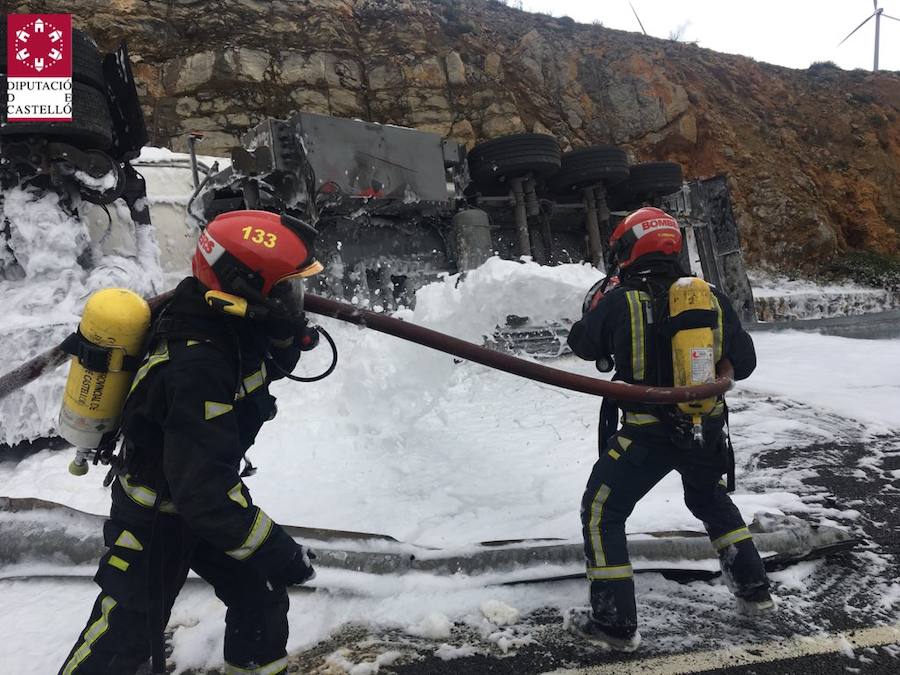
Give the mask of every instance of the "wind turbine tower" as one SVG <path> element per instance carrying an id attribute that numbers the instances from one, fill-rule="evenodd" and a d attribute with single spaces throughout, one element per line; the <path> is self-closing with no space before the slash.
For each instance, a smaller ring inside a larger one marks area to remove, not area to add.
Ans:
<path id="1" fill-rule="evenodd" d="M 900 21 L 897 17 L 885 14 L 883 8 L 878 8 L 878 0 L 873 0 L 874 12 L 870 15 L 841 41 L 838 46 L 842 45 L 849 38 L 873 18 L 875 19 L 875 35 L 874 62 L 873 71 L 878 73 L 879 67 L 880 22 L 882 17 L 898 21 Z"/>

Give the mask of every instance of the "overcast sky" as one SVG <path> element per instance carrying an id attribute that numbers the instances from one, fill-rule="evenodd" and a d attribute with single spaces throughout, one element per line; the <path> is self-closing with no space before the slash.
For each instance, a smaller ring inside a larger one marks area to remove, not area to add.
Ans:
<path id="1" fill-rule="evenodd" d="M 832 61 L 844 69 L 860 68 L 871 70 L 873 65 L 875 30 L 875 18 L 871 20 L 840 47 L 838 43 L 874 11 L 873 0 L 631 0 L 648 34 L 667 39 L 673 31 L 683 31 L 682 39 L 716 51 L 747 55 L 757 60 L 794 68 L 805 68 L 815 61 Z M 582 23 L 600 22 L 606 27 L 639 33 L 640 29 L 627 0 L 522 0 L 522 7 L 529 11 L 542 11 L 558 16 L 567 15 Z M 900 71 L 900 21 L 881 18 L 880 69 Z M 900 18 L 900 0 L 877 0 L 887 14 Z M 517 5 L 517 0 L 508 0 L 507 4 Z"/>

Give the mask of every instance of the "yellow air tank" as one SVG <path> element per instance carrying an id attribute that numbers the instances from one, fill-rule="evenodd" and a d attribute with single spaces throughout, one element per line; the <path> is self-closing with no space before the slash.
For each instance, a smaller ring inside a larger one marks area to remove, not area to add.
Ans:
<path id="1" fill-rule="evenodd" d="M 692 386 L 715 381 L 714 337 L 712 328 L 708 327 L 684 328 L 675 332 L 672 338 L 674 386 Z M 671 320 L 675 320 L 679 314 L 693 310 L 713 311 L 712 292 L 708 283 L 701 279 L 693 277 L 683 277 L 672 284 L 669 291 L 669 314 Z M 697 441 L 702 440 L 702 417 L 713 410 L 716 401 L 714 397 L 694 401 L 678 403 L 678 409 L 691 417 L 694 427 L 694 436 Z"/>
<path id="2" fill-rule="evenodd" d="M 82 475 L 87 472 L 87 450 L 97 448 L 105 434 L 116 429 L 122 409 L 134 375 L 133 360 L 140 354 L 150 323 L 151 309 L 142 297 L 127 289 L 111 288 L 94 292 L 86 303 L 77 334 L 64 343 L 66 350 L 73 353 L 59 418 L 59 434 L 79 449 L 77 456 L 69 468 L 74 475 Z"/>

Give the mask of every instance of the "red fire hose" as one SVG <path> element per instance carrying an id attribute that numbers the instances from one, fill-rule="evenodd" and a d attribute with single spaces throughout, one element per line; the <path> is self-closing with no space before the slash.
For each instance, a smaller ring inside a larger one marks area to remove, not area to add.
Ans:
<path id="1" fill-rule="evenodd" d="M 385 315 L 357 308 L 344 302 L 309 294 L 304 298 L 304 306 L 307 311 L 363 326 L 502 371 L 569 390 L 626 401 L 666 404 L 702 399 L 723 394 L 733 386 L 733 368 L 726 358 L 718 364 L 718 377 L 714 382 L 692 387 L 652 387 L 609 381 L 577 374 L 524 360 Z M 37 378 L 44 372 L 63 363 L 67 357 L 58 346 L 35 357 L 21 366 L 0 377 L 0 399 Z M 170 292 L 148 300 L 152 308 L 156 308 L 172 296 Z"/>
<path id="2" fill-rule="evenodd" d="M 708 398 L 725 393 L 733 386 L 733 369 L 729 361 L 724 360 L 719 363 L 719 376 L 714 382 L 692 387 L 654 387 L 607 381 L 546 366 L 483 347 L 424 327 L 381 314 L 357 308 L 349 304 L 315 295 L 307 295 L 304 299 L 304 307 L 307 311 L 363 326 L 496 369 L 554 386 L 589 394 L 613 398 L 622 401 L 637 401 L 651 403 L 674 403 Z"/>

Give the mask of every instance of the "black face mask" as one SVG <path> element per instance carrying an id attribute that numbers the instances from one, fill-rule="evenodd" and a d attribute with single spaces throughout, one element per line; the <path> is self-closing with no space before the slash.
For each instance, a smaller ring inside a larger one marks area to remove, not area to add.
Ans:
<path id="1" fill-rule="evenodd" d="M 274 285 L 269 295 L 269 301 L 275 303 L 280 310 L 290 317 L 300 317 L 303 313 L 303 307 L 305 288 L 305 280 L 301 278 L 292 278 L 283 280 Z"/>
<path id="2" fill-rule="evenodd" d="M 607 254 L 605 262 L 606 270 L 607 275 L 611 275 L 617 272 L 619 268 L 618 263 L 618 259 L 616 253 L 610 249 Z"/>

